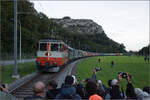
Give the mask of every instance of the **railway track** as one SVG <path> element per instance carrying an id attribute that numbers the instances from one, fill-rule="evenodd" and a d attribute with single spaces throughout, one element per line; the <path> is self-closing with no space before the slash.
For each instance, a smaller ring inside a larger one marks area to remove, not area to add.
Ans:
<path id="1" fill-rule="evenodd" d="M 77 60 L 67 65 L 60 71 L 56 73 L 37 73 L 37 75 L 36 75 L 31 79 L 29 81 L 22 83 L 24 84 L 19 85 L 13 89 L 12 90 L 11 89 L 9 93 L 13 95 L 17 98 L 19 99 L 17 100 L 21 100 L 25 97 L 34 95 L 33 94 L 33 90 L 32 88 L 34 84 L 35 83 L 39 81 L 41 81 L 45 84 L 47 84 L 48 81 L 52 80 L 56 80 L 58 83 L 58 88 L 60 88 L 62 83 L 63 83 L 66 76 L 69 75 L 74 74 L 75 67 L 77 66 L 78 62 L 82 61 L 81 60 Z"/>

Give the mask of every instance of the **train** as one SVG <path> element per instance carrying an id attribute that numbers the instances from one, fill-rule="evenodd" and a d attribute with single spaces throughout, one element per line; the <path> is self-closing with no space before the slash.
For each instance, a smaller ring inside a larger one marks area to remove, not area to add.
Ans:
<path id="1" fill-rule="evenodd" d="M 76 59 L 85 57 L 94 56 L 96 55 L 96 53 L 84 51 L 83 50 L 79 50 L 72 48 L 62 41 L 60 40 L 46 39 L 42 39 L 44 40 L 39 40 L 36 61 L 37 70 L 41 72 L 41 71 L 48 72 L 57 72 L 66 64 L 70 61 Z"/>
<path id="2" fill-rule="evenodd" d="M 63 66 L 65 65 L 71 61 L 81 58 L 85 57 L 100 56 L 121 56 L 125 54 L 121 53 L 101 53 L 89 52 L 81 50 L 75 49 L 71 47 L 61 40 L 49 39 L 41 39 L 43 40 L 39 40 L 36 61 L 37 70 L 41 72 L 58 72 L 61 68 L 65 67 Z"/>

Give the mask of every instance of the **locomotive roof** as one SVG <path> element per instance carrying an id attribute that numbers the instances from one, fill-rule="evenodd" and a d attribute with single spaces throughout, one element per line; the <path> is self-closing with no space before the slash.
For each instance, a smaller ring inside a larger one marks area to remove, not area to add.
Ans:
<path id="1" fill-rule="evenodd" d="M 75 49 L 71 47 L 66 44 L 61 40 L 57 40 L 49 39 L 42 39 L 44 40 L 39 40 L 40 43 L 43 43 L 41 42 L 45 43 L 49 42 L 54 43 L 64 43 L 64 46 L 65 44 L 68 48 L 68 49 L 72 50 L 76 50 Z"/>
<path id="2" fill-rule="evenodd" d="M 39 40 L 39 42 L 64 42 L 60 40 L 55 40 L 47 39 L 42 39 L 44 40 Z"/>

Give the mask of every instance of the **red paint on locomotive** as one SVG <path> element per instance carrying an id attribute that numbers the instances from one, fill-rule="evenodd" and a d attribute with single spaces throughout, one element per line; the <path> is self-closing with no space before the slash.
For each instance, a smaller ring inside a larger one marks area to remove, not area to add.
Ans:
<path id="1" fill-rule="evenodd" d="M 36 60 L 36 62 L 40 62 L 41 67 L 42 66 L 45 66 L 47 62 L 48 64 L 49 62 L 50 66 L 54 66 L 53 65 L 55 62 L 57 66 L 61 66 L 68 61 L 68 58 L 58 57 L 60 58 L 51 57 L 47 58 L 49 57 L 37 57 Z"/>

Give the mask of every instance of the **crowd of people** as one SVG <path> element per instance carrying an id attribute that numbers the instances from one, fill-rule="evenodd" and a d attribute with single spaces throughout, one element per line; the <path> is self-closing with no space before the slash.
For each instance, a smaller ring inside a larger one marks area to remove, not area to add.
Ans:
<path id="1" fill-rule="evenodd" d="M 33 91 L 34 95 L 29 97 L 25 97 L 24 100 L 48 100 L 53 99 L 57 100 L 62 99 L 74 99 L 79 100 L 83 99 L 92 100 L 100 100 L 123 99 L 130 99 L 145 100 L 149 100 L 150 98 L 150 87 L 148 86 L 147 86 L 142 89 L 138 88 L 134 88 L 134 85 L 132 84 L 131 75 L 127 74 L 129 73 L 124 73 L 120 72 L 118 75 L 118 79 L 112 79 L 108 80 L 108 86 L 104 85 L 102 81 L 97 79 L 96 74 L 96 73 L 100 71 L 94 68 L 93 73 L 91 78 L 88 78 L 79 83 L 74 75 L 70 75 L 66 76 L 66 77 L 63 84 L 62 84 L 61 88 L 57 88 L 58 83 L 54 80 L 49 81 L 47 84 L 45 84 L 41 81 L 35 83 L 33 87 Z M 125 78 L 127 82 L 126 90 L 125 91 L 120 87 L 120 83 L 121 83 L 123 78 Z M 1 86 L 1 91 L 3 91 L 7 92 L 7 87 L 3 88 L 5 87 Z M 7 99 L 10 100 L 14 100 L 12 99 Z"/>
<path id="2" fill-rule="evenodd" d="M 127 73 L 122 74 L 118 74 L 118 79 L 116 79 L 108 80 L 108 88 L 106 85 L 105 86 L 101 80 L 97 80 L 96 75 L 97 72 L 99 72 L 95 69 L 94 69 L 92 77 L 84 80 L 80 83 L 78 83 L 76 78 L 74 75 L 70 75 L 66 76 L 65 81 L 62 85 L 61 88 L 57 88 L 58 83 L 54 80 L 49 81 L 48 84 L 44 85 L 45 84 L 41 82 L 37 82 L 34 86 L 33 88 L 34 92 L 34 95 L 35 96 L 23 98 L 26 100 L 32 100 L 36 98 L 40 99 L 38 100 L 53 99 L 57 100 L 62 99 L 74 99 L 78 100 L 82 99 L 93 100 L 99 100 L 122 99 L 130 99 L 145 100 L 149 100 L 150 98 L 150 87 L 148 86 L 143 88 L 143 90 L 139 88 L 134 88 L 134 87 L 131 81 L 131 75 L 130 75 Z M 123 78 L 124 78 L 128 81 L 127 82 L 126 90 L 120 89 L 120 84 Z"/>

